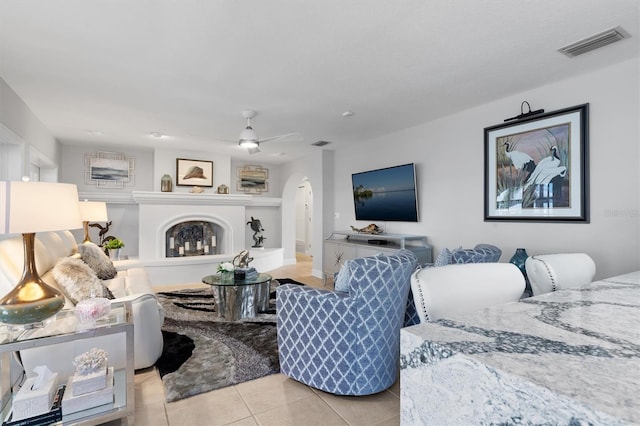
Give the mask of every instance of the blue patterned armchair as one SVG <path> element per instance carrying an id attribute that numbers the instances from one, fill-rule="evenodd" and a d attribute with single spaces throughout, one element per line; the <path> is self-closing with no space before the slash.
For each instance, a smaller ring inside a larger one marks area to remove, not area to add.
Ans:
<path id="1" fill-rule="evenodd" d="M 280 367 L 282 373 L 291 378 L 318 389 L 338 395 L 367 395 L 383 391 L 393 385 L 398 376 L 400 329 L 403 322 L 412 273 L 416 268 L 417 259 L 410 251 L 402 250 L 391 255 L 360 258 L 346 261 L 336 279 L 336 291 L 332 291 L 286 284 L 276 288 L 277 327 Z"/>

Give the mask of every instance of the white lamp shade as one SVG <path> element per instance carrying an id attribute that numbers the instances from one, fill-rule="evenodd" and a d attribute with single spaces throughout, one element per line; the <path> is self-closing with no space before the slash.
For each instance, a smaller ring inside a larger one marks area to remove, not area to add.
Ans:
<path id="1" fill-rule="evenodd" d="M 105 222 L 108 220 L 106 203 L 104 202 L 83 201 L 79 203 L 80 209 L 81 219 L 84 221 L 94 221 Z"/>
<path id="2" fill-rule="evenodd" d="M 0 234 L 27 233 L 43 232 L 61 230 L 77 229 L 82 227 L 77 190 L 76 185 L 72 184 L 41 182 L 31 182 L 5 181 L 0 183 Z"/>

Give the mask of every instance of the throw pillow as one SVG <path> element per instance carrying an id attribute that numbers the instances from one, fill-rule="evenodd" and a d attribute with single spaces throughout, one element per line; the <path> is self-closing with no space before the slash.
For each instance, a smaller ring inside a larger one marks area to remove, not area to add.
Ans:
<path id="1" fill-rule="evenodd" d="M 96 274 L 99 279 L 106 280 L 114 278 L 117 274 L 117 272 L 112 262 L 102 249 L 92 242 L 86 242 L 77 246 L 82 259 Z"/>
<path id="2" fill-rule="evenodd" d="M 456 249 L 451 250 L 447 248 L 443 248 L 441 252 L 436 259 L 434 263 L 434 266 L 438 267 L 440 266 L 444 266 L 448 265 L 452 263 L 452 258 L 453 254 L 459 251 L 463 250 L 461 246 Z"/>
<path id="3" fill-rule="evenodd" d="M 350 260 L 346 260 L 340 269 L 334 281 L 334 291 L 340 292 L 349 293 L 349 289 L 350 279 L 351 275 L 349 266 Z"/>
<path id="4" fill-rule="evenodd" d="M 74 305 L 80 301 L 93 297 L 105 297 L 110 299 L 114 298 L 110 291 L 106 288 L 98 278 L 93 270 L 85 263 L 81 260 L 70 257 L 66 257 L 59 260 L 51 271 L 60 288 Z"/>

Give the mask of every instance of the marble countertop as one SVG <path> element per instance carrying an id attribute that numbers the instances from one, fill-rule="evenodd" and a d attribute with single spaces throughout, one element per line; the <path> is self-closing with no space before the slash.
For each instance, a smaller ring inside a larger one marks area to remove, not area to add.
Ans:
<path id="1" fill-rule="evenodd" d="M 628 274 L 595 282 L 585 289 L 564 290 L 493 307 L 469 314 L 454 315 L 446 319 L 401 329 L 401 417 L 403 425 L 422 424 L 640 424 L 640 271 Z"/>

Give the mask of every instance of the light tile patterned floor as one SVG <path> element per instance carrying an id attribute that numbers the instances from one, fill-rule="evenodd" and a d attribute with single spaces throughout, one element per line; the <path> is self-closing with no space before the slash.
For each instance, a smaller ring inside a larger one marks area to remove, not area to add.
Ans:
<path id="1" fill-rule="evenodd" d="M 151 368 L 137 372 L 135 379 L 136 402 L 135 426 L 196 425 L 277 426 L 317 425 L 328 426 L 334 425 L 369 426 L 373 425 L 388 426 L 400 424 L 400 398 L 399 380 L 391 389 L 375 395 L 360 397 L 341 397 L 318 391 L 278 374 L 199 395 L 172 403 L 165 403 L 164 388 L 155 369 Z M 291 278 L 312 286 L 323 287 L 322 280 L 311 276 L 311 258 L 298 255 L 298 264 L 285 266 L 270 272 L 276 278 Z"/>

